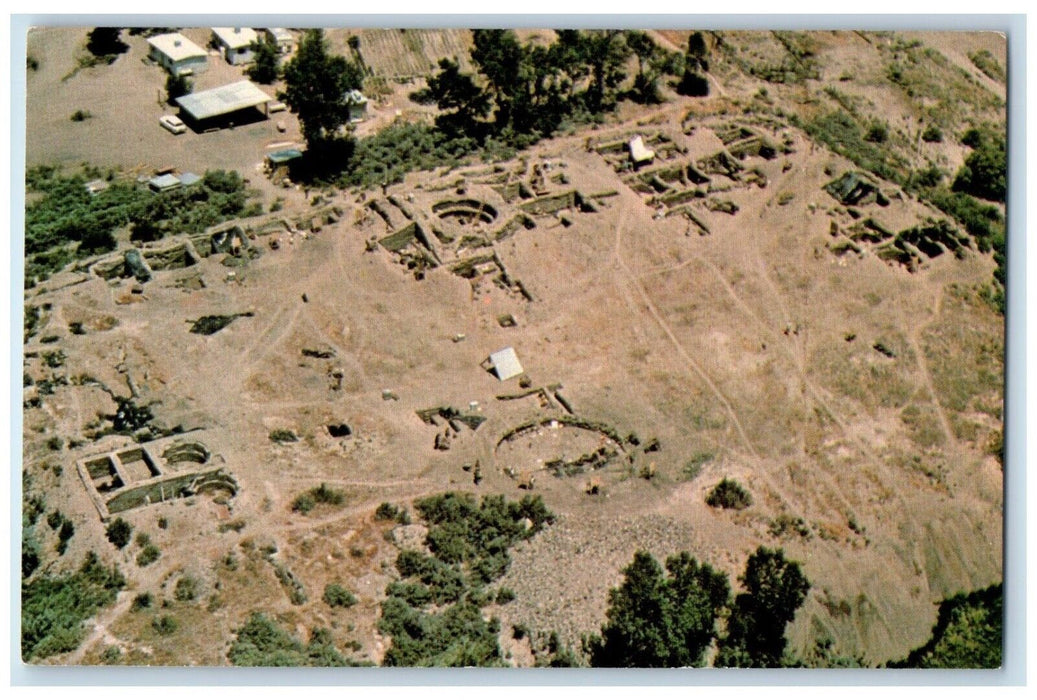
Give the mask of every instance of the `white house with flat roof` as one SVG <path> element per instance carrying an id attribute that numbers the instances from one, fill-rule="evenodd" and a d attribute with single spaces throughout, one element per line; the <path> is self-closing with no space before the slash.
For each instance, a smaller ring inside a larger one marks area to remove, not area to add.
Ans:
<path id="1" fill-rule="evenodd" d="M 154 36 L 148 39 L 149 51 L 148 57 L 174 75 L 189 75 L 205 71 L 207 67 L 207 52 L 178 32 Z"/>
<path id="2" fill-rule="evenodd" d="M 285 54 L 289 53 L 294 50 L 295 42 L 295 35 L 286 28 L 266 28 L 264 32 L 267 38 L 275 43 L 278 47 L 280 53 Z"/>
<path id="3" fill-rule="evenodd" d="M 254 61 L 252 45 L 258 42 L 258 35 L 253 29 L 245 27 L 213 27 L 212 32 L 214 41 L 227 62 L 233 65 L 239 65 Z"/>

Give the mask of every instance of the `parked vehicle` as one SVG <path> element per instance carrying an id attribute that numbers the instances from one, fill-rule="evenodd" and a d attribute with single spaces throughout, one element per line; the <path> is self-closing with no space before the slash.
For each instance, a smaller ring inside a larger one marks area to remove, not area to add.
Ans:
<path id="1" fill-rule="evenodd" d="M 164 115 L 160 117 L 159 121 L 162 127 L 174 134 L 180 134 L 186 132 L 186 126 L 181 119 L 173 115 Z"/>

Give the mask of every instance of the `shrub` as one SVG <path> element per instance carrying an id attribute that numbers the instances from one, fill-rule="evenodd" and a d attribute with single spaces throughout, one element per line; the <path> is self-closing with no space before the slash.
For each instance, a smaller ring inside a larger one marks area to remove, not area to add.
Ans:
<path id="1" fill-rule="evenodd" d="M 886 124 L 880 122 L 876 122 L 870 125 L 864 137 L 866 141 L 874 143 L 885 143 L 889 138 L 888 127 Z"/>
<path id="2" fill-rule="evenodd" d="M 921 137 L 924 142 L 931 143 L 942 143 L 944 136 L 942 131 L 937 125 L 930 125 L 922 132 Z"/>
<path id="3" fill-rule="evenodd" d="M 166 636 L 173 634 L 178 630 L 179 625 L 174 617 L 168 615 L 164 615 L 153 619 L 151 625 L 153 629 L 161 635 Z"/>
<path id="4" fill-rule="evenodd" d="M 109 524 L 106 530 L 107 537 L 110 542 L 119 549 L 123 549 L 130 541 L 133 528 L 130 524 L 121 518 L 118 518 Z"/>
<path id="5" fill-rule="evenodd" d="M 192 577 L 185 575 L 178 580 L 174 590 L 174 598 L 178 601 L 184 602 L 196 600 L 198 591 L 198 582 Z"/>
<path id="6" fill-rule="evenodd" d="M 710 506 L 716 508 L 740 510 L 749 507 L 752 503 L 751 494 L 736 481 L 725 477 L 707 494 L 706 503 Z"/>
<path id="7" fill-rule="evenodd" d="M 153 604 L 153 595 L 149 592 L 145 592 L 135 596 L 131 608 L 132 611 L 137 611 L 150 608 Z"/>
<path id="8" fill-rule="evenodd" d="M 73 523 L 69 520 L 65 519 L 59 529 L 58 538 L 57 550 L 59 554 L 63 554 L 66 550 L 67 544 L 68 542 L 74 534 L 75 530 Z"/>
<path id="9" fill-rule="evenodd" d="M 394 521 L 399 516 L 400 510 L 397 506 L 387 502 L 382 502 L 376 509 L 374 516 L 376 520 L 387 521 Z"/>
<path id="10" fill-rule="evenodd" d="M 325 586 L 323 595 L 323 599 L 325 603 L 332 607 L 351 607 L 356 604 L 357 600 L 354 594 L 344 587 L 336 583 L 330 583 Z"/>
<path id="11" fill-rule="evenodd" d="M 329 487 L 325 484 L 321 482 L 320 486 L 316 487 L 297 496 L 292 503 L 292 510 L 304 514 L 308 513 L 319 504 L 333 505 L 338 506 L 343 504 L 345 500 L 345 496 L 342 491 Z"/>
<path id="12" fill-rule="evenodd" d="M 515 591 L 506 587 L 502 587 L 497 591 L 495 599 L 496 603 L 502 605 L 514 601 L 517 597 Z"/>
<path id="13" fill-rule="evenodd" d="M 995 134 L 982 136 L 957 173 L 953 186 L 954 191 L 964 192 L 985 199 L 1004 202 L 1006 193 L 1007 160 L 1006 141 L 1003 136 Z"/>
<path id="14" fill-rule="evenodd" d="M 151 544 L 147 544 L 141 551 L 136 558 L 137 565 L 142 567 L 147 566 L 156 561 L 160 555 L 160 550 L 155 546 Z"/>
<path id="15" fill-rule="evenodd" d="M 110 665 L 118 663 L 121 659 L 122 655 L 121 649 L 116 645 L 110 645 L 105 647 L 105 648 L 101 655 L 100 660 L 102 664 Z"/>
<path id="16" fill-rule="evenodd" d="M 293 431 L 286 429 L 276 429 L 270 432 L 269 437 L 270 440 L 277 443 L 291 443 L 298 442 L 299 438 Z"/>
<path id="17" fill-rule="evenodd" d="M 82 122 L 93 117 L 92 113 L 87 110 L 78 109 L 71 115 L 70 120 L 74 122 Z"/>

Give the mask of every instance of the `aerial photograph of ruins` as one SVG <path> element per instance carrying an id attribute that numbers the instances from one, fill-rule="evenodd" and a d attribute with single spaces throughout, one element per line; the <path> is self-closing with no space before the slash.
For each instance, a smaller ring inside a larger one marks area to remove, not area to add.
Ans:
<path id="1" fill-rule="evenodd" d="M 290 666 L 989 669 L 1002 667 L 1007 36 L 987 31 L 172 27 L 40 26 L 27 30 L 25 65 L 24 275 L 22 360 L 20 658 L 30 666 Z"/>

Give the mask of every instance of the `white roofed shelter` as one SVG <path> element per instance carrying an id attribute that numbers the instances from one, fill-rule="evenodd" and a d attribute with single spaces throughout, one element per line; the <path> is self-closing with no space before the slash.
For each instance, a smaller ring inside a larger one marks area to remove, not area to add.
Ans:
<path id="1" fill-rule="evenodd" d="M 233 65 L 248 63 L 254 60 L 252 45 L 258 42 L 258 35 L 253 29 L 246 27 L 214 27 L 211 32 L 221 52 L 227 62 Z"/>
<path id="2" fill-rule="evenodd" d="M 178 32 L 154 36 L 148 39 L 149 51 L 149 58 L 160 65 L 173 75 L 188 75 L 205 71 L 207 67 L 207 52 Z"/>
<path id="3" fill-rule="evenodd" d="M 295 38 L 293 34 L 285 28 L 267 28 L 264 30 L 267 37 L 276 43 L 281 53 L 289 53 L 294 49 L 295 43 Z"/>
<path id="4" fill-rule="evenodd" d="M 196 124 L 221 117 L 227 117 L 237 112 L 254 108 L 263 107 L 264 115 L 266 105 L 274 99 L 249 80 L 243 80 L 238 82 L 196 93 L 189 94 L 175 99 L 183 115 Z"/>
<path id="5" fill-rule="evenodd" d="M 631 158 L 635 166 L 651 163 L 655 156 L 654 150 L 648 149 L 644 144 L 642 136 L 637 136 L 630 141 L 628 145 Z"/>
<path id="6" fill-rule="evenodd" d="M 505 381 L 509 379 L 523 374 L 524 370 L 518 359 L 516 352 L 511 346 L 490 354 L 487 362 L 492 366 L 493 370 L 501 381 Z"/>

